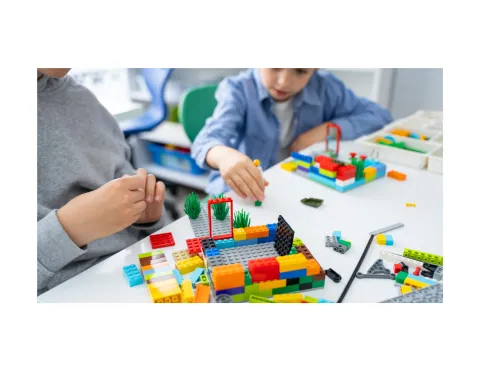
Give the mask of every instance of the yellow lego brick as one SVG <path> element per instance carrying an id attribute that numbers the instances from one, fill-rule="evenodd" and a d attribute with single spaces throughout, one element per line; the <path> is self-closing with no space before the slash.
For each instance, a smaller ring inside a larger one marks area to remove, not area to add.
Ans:
<path id="1" fill-rule="evenodd" d="M 296 160 L 296 164 L 303 167 L 308 169 L 310 168 L 312 164 L 310 163 L 305 162 L 300 160 Z"/>
<path id="2" fill-rule="evenodd" d="M 370 182 L 376 179 L 376 177 L 374 176 L 368 176 L 370 177 L 365 177 L 365 182 Z"/>
<path id="3" fill-rule="evenodd" d="M 269 289 L 281 288 L 286 286 L 286 279 L 283 279 L 279 280 L 275 280 L 259 282 L 258 290 L 260 291 L 271 290 Z"/>
<path id="4" fill-rule="evenodd" d="M 182 275 L 188 273 L 193 272 L 196 268 L 200 268 L 204 267 L 204 263 L 202 259 L 198 256 L 193 256 L 195 257 L 179 261 L 176 262 L 176 267 L 180 272 Z"/>
<path id="5" fill-rule="evenodd" d="M 307 269 L 307 266 L 308 262 L 304 255 L 302 254 L 292 254 L 294 255 L 289 255 L 277 257 L 276 258 L 279 263 L 280 268 L 280 272 L 287 272 L 296 270 Z"/>
<path id="6" fill-rule="evenodd" d="M 402 295 L 407 293 L 412 292 L 412 288 L 411 286 L 403 285 L 400 287 L 400 291 Z"/>
<path id="7" fill-rule="evenodd" d="M 180 302 L 181 298 L 181 291 L 177 283 L 174 285 L 166 285 L 158 286 L 154 284 L 149 284 L 148 286 L 152 299 L 153 303 L 174 302 Z"/>
<path id="8" fill-rule="evenodd" d="M 406 203 L 405 206 L 408 207 L 416 207 L 416 204 L 414 203 Z"/>
<path id="9" fill-rule="evenodd" d="M 246 233 L 244 229 L 245 228 L 238 228 L 233 230 L 234 236 L 234 240 L 237 241 L 242 240 L 246 240 Z"/>
<path id="10" fill-rule="evenodd" d="M 181 286 L 182 290 L 181 299 L 183 303 L 192 303 L 194 299 L 194 297 L 192 285 L 191 280 L 184 280 Z"/>
<path id="11" fill-rule="evenodd" d="M 318 299 L 308 296 L 307 295 L 304 299 L 303 297 L 303 300 L 309 303 L 318 303 Z"/>
<path id="12" fill-rule="evenodd" d="M 280 165 L 281 169 L 291 172 L 295 171 L 297 168 L 297 166 L 295 162 L 286 162 L 288 163 L 283 163 Z"/>
<path id="13" fill-rule="evenodd" d="M 404 285 L 411 286 L 415 288 L 416 289 L 420 289 L 429 286 L 429 284 L 424 282 L 415 280 L 410 278 L 406 278 L 404 282 Z"/>
<path id="14" fill-rule="evenodd" d="M 374 177 L 376 176 L 376 168 L 372 167 L 366 167 L 363 172 L 365 178 Z"/>
<path id="15" fill-rule="evenodd" d="M 386 236 L 384 234 L 380 234 L 376 236 L 376 240 L 377 244 L 384 245 L 386 245 Z"/>
<path id="16" fill-rule="evenodd" d="M 319 173 L 326 176 L 330 178 L 336 178 L 337 172 L 333 172 L 325 169 L 320 168 Z"/>
<path id="17" fill-rule="evenodd" d="M 273 300 L 277 302 L 278 303 L 301 303 L 303 299 L 303 298 L 302 294 L 298 293 L 299 294 L 283 294 L 273 295 Z"/>

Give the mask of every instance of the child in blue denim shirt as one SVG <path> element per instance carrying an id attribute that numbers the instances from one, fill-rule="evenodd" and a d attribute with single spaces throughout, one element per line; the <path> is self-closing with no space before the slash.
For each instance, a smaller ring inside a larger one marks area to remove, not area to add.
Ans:
<path id="1" fill-rule="evenodd" d="M 269 183 L 262 177 L 261 172 L 253 163 L 253 159 L 259 159 L 264 170 L 288 157 L 292 151 L 300 151 L 315 143 L 326 140 L 326 123 L 331 122 L 340 127 L 342 140 L 351 140 L 380 129 L 393 120 L 390 113 L 379 105 L 365 98 L 358 97 L 337 78 L 331 74 L 312 68 L 279 69 L 274 68 L 250 69 L 234 77 L 224 79 L 220 84 L 216 93 L 217 106 L 211 118 L 209 118 L 193 143 L 192 155 L 200 167 L 213 170 L 207 190 L 208 194 L 218 194 L 231 189 L 241 197 L 263 201 L 265 187 Z"/>

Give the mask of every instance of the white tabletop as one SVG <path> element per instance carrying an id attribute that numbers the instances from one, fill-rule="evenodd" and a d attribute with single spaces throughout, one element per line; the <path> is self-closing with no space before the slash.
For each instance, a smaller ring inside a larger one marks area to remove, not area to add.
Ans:
<path id="1" fill-rule="evenodd" d="M 152 142 L 172 145 L 185 148 L 190 148 L 192 144 L 185 132 L 182 124 L 166 121 L 164 121 L 155 128 L 153 130 L 139 134 L 139 138 Z"/>
<path id="2" fill-rule="evenodd" d="M 338 285 L 326 277 L 325 288 L 301 292 L 305 295 L 337 301 L 366 246 L 371 231 L 400 222 L 406 224 L 403 228 L 388 232 L 393 236 L 395 243 L 394 247 L 380 246 L 373 242 L 360 270 L 365 273 L 378 257 L 382 249 L 402 254 L 403 247 L 443 255 L 443 179 L 441 175 L 387 164 L 387 170 L 396 170 L 407 174 L 407 180 L 402 182 L 386 177 L 344 193 L 340 193 L 313 181 L 308 180 L 280 169 L 278 165 L 264 172 L 270 183 L 262 207 L 255 207 L 233 195 L 235 209 L 244 208 L 251 213 L 252 226 L 276 222 L 280 213 L 292 227 L 324 269 L 332 268 L 343 277 Z M 123 274 L 122 267 L 133 263 L 139 266 L 137 254 L 151 250 L 149 238 L 135 244 L 44 294 L 38 297 L 38 302 L 152 302 L 145 285 L 130 288 Z M 355 279 L 343 302 L 377 302 L 399 295 L 398 289 L 391 280 Z M 173 268 L 172 251 L 186 248 L 185 239 L 194 237 L 186 216 L 165 227 L 161 232 L 172 232 L 177 245 L 163 249 Z M 336 230 L 342 231 L 342 237 L 352 242 L 352 249 L 343 255 L 324 246 L 324 237 Z M 303 205 L 300 200 L 306 197 L 324 198 L 324 204 L 317 209 Z M 358 148 L 354 143 L 342 142 L 341 153 L 347 153 Z M 406 202 L 417 203 L 417 208 L 404 207 Z M 392 269 L 391 263 L 385 262 L 386 267 Z"/>

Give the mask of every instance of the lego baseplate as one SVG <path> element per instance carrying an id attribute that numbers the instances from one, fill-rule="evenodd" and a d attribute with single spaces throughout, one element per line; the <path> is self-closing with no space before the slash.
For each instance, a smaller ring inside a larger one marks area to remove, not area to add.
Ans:
<path id="1" fill-rule="evenodd" d="M 202 205 L 200 214 L 197 219 L 193 219 L 189 218 L 190 223 L 195 236 L 197 238 L 210 236 L 208 218 L 208 214 L 207 205 Z M 223 235 L 231 233 L 230 217 L 228 215 L 225 220 L 221 221 L 216 219 L 212 212 L 212 233 L 214 236 L 219 235 Z"/>
<path id="2" fill-rule="evenodd" d="M 439 283 L 437 284 L 431 285 L 421 289 L 412 291 L 412 292 L 393 298 L 381 302 L 384 303 L 443 303 L 443 283 Z"/>

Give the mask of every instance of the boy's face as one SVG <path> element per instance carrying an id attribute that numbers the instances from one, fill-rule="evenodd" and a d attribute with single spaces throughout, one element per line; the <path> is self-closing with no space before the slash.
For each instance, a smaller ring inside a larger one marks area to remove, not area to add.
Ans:
<path id="1" fill-rule="evenodd" d="M 313 73 L 315 72 L 316 68 L 293 68 L 289 69 L 275 68 L 261 68 L 260 71 L 263 84 L 271 96 L 276 101 L 284 101 L 289 99 L 301 91 L 305 87 Z"/>
<path id="2" fill-rule="evenodd" d="M 45 75 L 49 77 L 56 78 L 62 78 L 66 76 L 67 74 L 71 69 L 72 68 L 37 68 L 37 74 L 40 74 Z"/>

